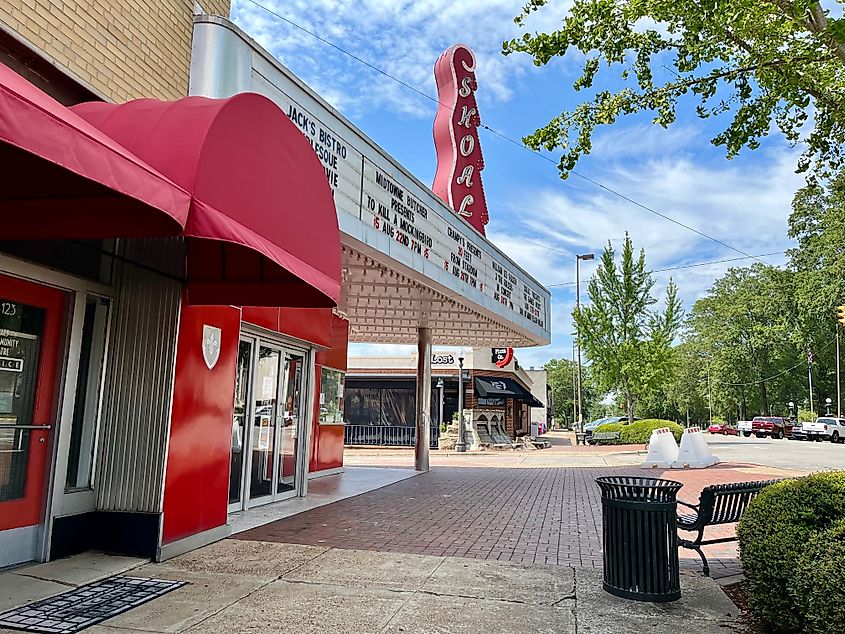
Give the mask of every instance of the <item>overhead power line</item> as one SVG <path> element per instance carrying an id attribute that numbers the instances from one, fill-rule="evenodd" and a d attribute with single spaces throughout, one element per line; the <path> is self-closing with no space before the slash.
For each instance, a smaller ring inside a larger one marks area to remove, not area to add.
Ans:
<path id="1" fill-rule="evenodd" d="M 455 109 L 420 89 L 400 79 L 307 28 L 302 26 L 289 18 L 267 7 L 256 0 L 248 0 L 251 4 L 295 28 L 309 35 L 319 41 L 419 95 L 445 108 L 454 112 Z M 574 170 L 570 170 L 573 175 L 619 198 L 648 212 L 720 245 L 741 255 L 746 259 L 758 259 L 758 256 L 751 255 L 742 250 L 636 200 L 594 179 Z M 557 162 L 553 159 L 498 131 L 484 124 L 480 124 L 480 127 L 499 137 L 552 164 L 557 168 Z"/>
<path id="2" fill-rule="evenodd" d="M 731 258 L 719 260 L 693 263 L 690 264 L 651 270 L 649 273 L 653 273 L 666 272 L 678 270 L 732 262 L 744 260 L 752 258 L 761 261 L 760 258 L 784 254 L 786 250 L 744 257 Z M 562 282 L 564 283 L 545 284 L 546 288 L 569 286 L 575 286 L 577 282 Z M 589 283 L 589 280 L 582 280 L 581 284 Z"/>
<path id="3" fill-rule="evenodd" d="M 745 387 L 771 381 L 782 376 L 803 365 L 809 365 L 809 359 L 805 359 L 792 366 L 776 374 L 769 377 L 753 381 L 741 383 L 731 383 L 720 381 L 717 378 L 714 382 L 720 383 L 723 385 L 731 387 Z M 835 341 L 835 337 L 822 347 L 822 350 L 825 351 L 831 347 Z"/>

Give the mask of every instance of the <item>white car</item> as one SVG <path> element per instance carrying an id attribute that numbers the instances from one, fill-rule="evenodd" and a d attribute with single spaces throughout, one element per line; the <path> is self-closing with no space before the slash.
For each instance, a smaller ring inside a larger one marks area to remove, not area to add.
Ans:
<path id="1" fill-rule="evenodd" d="M 845 418 L 821 417 L 814 422 L 806 422 L 802 423 L 802 430 L 809 440 L 829 440 L 834 443 L 839 443 L 845 441 Z"/>
<path id="2" fill-rule="evenodd" d="M 750 437 L 752 432 L 752 421 L 738 421 L 737 425 L 737 429 L 739 433 L 746 437 Z"/>

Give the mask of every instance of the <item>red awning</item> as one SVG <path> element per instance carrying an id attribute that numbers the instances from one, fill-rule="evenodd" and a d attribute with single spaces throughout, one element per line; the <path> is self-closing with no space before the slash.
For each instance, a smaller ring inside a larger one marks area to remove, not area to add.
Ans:
<path id="1" fill-rule="evenodd" d="M 246 93 L 226 99 L 191 97 L 172 102 L 139 100 L 120 105 L 88 103 L 72 107 L 75 112 L 112 137 L 192 194 L 193 199 L 184 235 L 188 237 L 187 286 L 190 303 L 260 306 L 327 307 L 337 305 L 340 287 L 340 237 L 333 198 L 324 171 L 308 140 L 272 101 L 258 94 Z"/>
<path id="2" fill-rule="evenodd" d="M 0 63 L 0 164 L 3 170 L 0 191 L 0 239 L 17 239 L 147 237 L 180 234 L 187 220 L 190 198 L 188 194 L 116 142 L 38 89 L 6 66 Z"/>

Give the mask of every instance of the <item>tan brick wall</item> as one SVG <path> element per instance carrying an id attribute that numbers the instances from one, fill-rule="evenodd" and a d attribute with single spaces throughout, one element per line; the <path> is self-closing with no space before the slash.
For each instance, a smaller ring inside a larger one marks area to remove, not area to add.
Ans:
<path id="1" fill-rule="evenodd" d="M 0 5 L 0 23 L 38 51 L 112 101 L 119 102 L 142 97 L 172 99 L 187 96 L 194 0 L 1 0 Z M 200 4 L 208 12 L 225 16 L 229 14 L 230 0 L 201 0 Z"/>

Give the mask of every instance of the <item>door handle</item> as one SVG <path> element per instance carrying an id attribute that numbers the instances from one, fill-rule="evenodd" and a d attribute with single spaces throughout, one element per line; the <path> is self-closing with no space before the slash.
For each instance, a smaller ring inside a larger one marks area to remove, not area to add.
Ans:
<path id="1" fill-rule="evenodd" d="M 25 430 L 48 430 L 52 428 L 52 425 L 27 425 L 5 424 L 0 424 L 0 429 Z"/>

